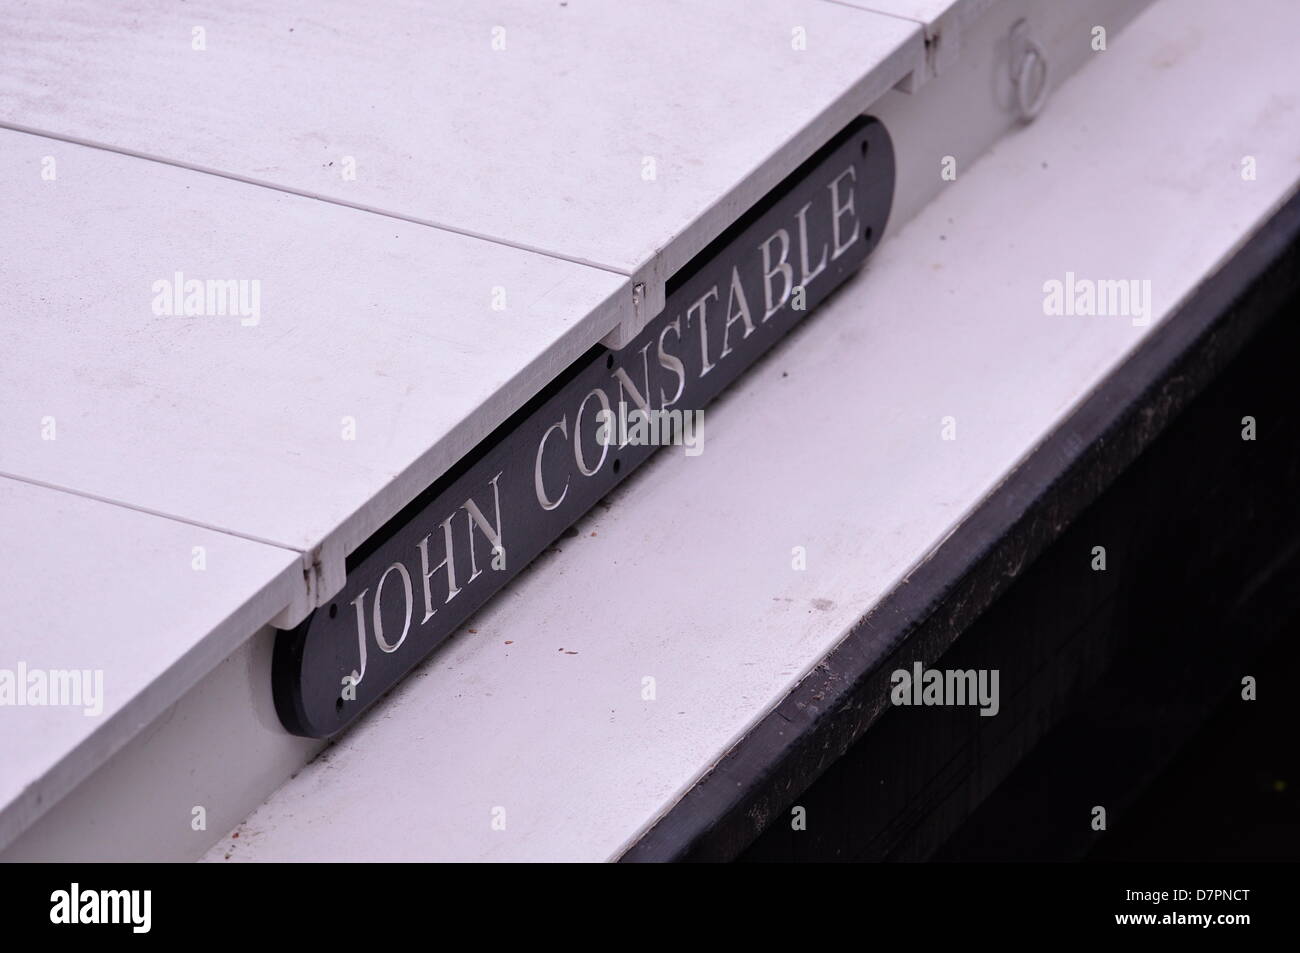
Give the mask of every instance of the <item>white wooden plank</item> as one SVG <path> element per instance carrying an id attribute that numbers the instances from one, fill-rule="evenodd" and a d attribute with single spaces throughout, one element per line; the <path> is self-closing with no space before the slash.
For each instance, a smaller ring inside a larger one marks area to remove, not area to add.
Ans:
<path id="1" fill-rule="evenodd" d="M 0 478 L 0 721 L 0 849 L 163 712 L 285 602 L 300 584 L 301 564 L 297 553 L 20 481 Z M 56 673 L 76 671 L 76 694 L 34 693 Z M 50 705 L 50 700 L 72 701 L 78 704 Z"/>
<path id="2" fill-rule="evenodd" d="M 959 10 L 970 8 L 988 8 L 995 0 L 829 0 L 833 2 L 866 10 L 906 18 L 930 26 L 935 25 L 941 18 Z"/>
<path id="3" fill-rule="evenodd" d="M 1055 49 L 1060 58 L 1049 55 L 1049 85 L 1074 71 L 1068 67 L 1074 56 L 1099 52 L 1092 47 L 1094 28 L 1102 27 L 1108 36 L 1118 34 L 1121 28 L 1151 0 L 1112 0 L 1105 2 L 1062 3 L 1051 0 L 1023 0 L 1010 4 L 989 0 L 826 0 L 863 11 L 901 17 L 916 22 L 922 27 L 925 39 L 927 68 L 911 76 L 899 87 L 910 94 L 928 78 L 944 73 L 965 56 L 963 50 L 969 45 L 969 32 L 986 22 L 992 11 L 998 8 L 1010 16 L 1010 22 L 1025 20 L 1028 37 L 1042 48 Z M 1005 43 L 995 50 L 1005 69 L 1009 49 Z M 1069 37 L 1071 42 L 1062 51 L 1059 44 L 1062 37 Z"/>
<path id="4" fill-rule="evenodd" d="M 276 714 L 269 682 L 275 632 L 268 627 L 251 636 L 179 699 L 0 852 L 0 863 L 33 862 L 180 862 L 200 859 L 218 835 L 231 829 L 314 756 L 325 743 L 285 733 Z M 195 829 L 193 807 L 204 807 L 206 828 Z"/>
<path id="5" fill-rule="evenodd" d="M 706 450 L 696 458 L 665 452 L 644 467 L 553 556 L 531 569 L 357 727 L 247 820 L 231 860 L 339 859 L 598 859 L 614 856 L 685 789 L 980 501 L 1042 436 L 1297 187 L 1300 170 L 1293 134 L 1300 76 L 1278 72 L 1300 23 L 1300 9 L 1283 0 L 1224 5 L 1214 0 L 1158 3 L 1129 27 L 1121 44 L 1069 82 L 1037 123 L 1001 144 L 880 249 L 866 272 L 709 411 Z M 1145 328 L 1124 317 L 1051 317 L 1043 312 L 1043 283 L 1066 274 L 1152 281 L 1153 321 Z M 791 570 L 791 547 L 807 547 L 807 571 Z M 945 416 L 957 418 L 957 440 L 940 439 Z M 1241 158 L 1256 157 L 1258 178 L 1242 179 Z M 644 677 L 654 677 L 656 700 L 643 700 Z M 208 855 L 219 861 L 233 842 L 226 839 Z M 505 809 L 505 829 L 492 828 L 496 808 Z M 1267 91 L 1243 100 L 1241 88 Z"/>
<path id="6" fill-rule="evenodd" d="M 916 22 L 923 28 L 926 47 L 927 69 L 910 78 L 905 87 L 912 92 L 930 75 L 937 75 L 958 59 L 959 51 L 964 44 L 964 34 L 995 4 L 996 0 L 828 0 L 858 10 L 895 16 Z M 1019 12 L 1022 16 L 1027 13 L 1037 21 L 1060 18 L 1064 12 L 1062 4 L 1047 4 L 1021 3 Z M 1088 11 L 1093 4 L 1072 4 L 1077 8 Z M 1130 6 L 1138 5 L 1143 0 L 1131 0 Z"/>
<path id="7" fill-rule="evenodd" d="M 327 578 L 318 598 L 342 580 L 344 556 L 618 322 L 618 309 L 629 300 L 625 277 L 465 236 L 157 163 L 20 133 L 0 131 L 0 202 L 6 210 L 0 248 L 5 370 L 0 377 L 0 471 L 319 555 Z M 155 315 L 157 280 L 175 283 L 176 272 L 193 279 L 237 279 L 260 284 L 257 317 Z M 41 439 L 46 420 L 57 426 L 57 442 Z M 42 179 L 46 156 L 54 162 L 55 179 Z"/>
<path id="8" fill-rule="evenodd" d="M 92 0 L 42 0 L 0 6 L 0 123 L 90 141 L 452 228 L 615 270 L 647 284 L 646 320 L 662 307 L 662 282 L 857 113 L 924 61 L 918 25 L 815 0 L 567 0 L 445 0 L 436 4 L 405 0 L 297 0 L 269 5 L 252 0 L 176 4 L 167 0 L 106 4 Z M 204 50 L 193 49 L 200 28 Z"/>

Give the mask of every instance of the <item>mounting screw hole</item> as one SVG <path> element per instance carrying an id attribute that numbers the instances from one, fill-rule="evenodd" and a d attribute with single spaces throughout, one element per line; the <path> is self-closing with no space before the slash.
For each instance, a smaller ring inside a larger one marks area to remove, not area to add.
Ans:
<path id="1" fill-rule="evenodd" d="M 621 468 L 621 460 L 615 459 L 613 466 L 613 470 L 615 474 L 619 473 Z"/>
<path id="2" fill-rule="evenodd" d="M 869 245 L 873 239 L 874 232 L 872 226 L 865 226 L 863 232 L 863 240 Z"/>
<path id="3" fill-rule="evenodd" d="M 337 614 L 337 604 L 332 603 L 329 608 L 328 612 L 329 618 L 334 619 Z"/>
<path id="4" fill-rule="evenodd" d="M 869 141 L 863 140 L 861 144 L 861 152 L 864 159 L 866 158 L 869 150 Z"/>
<path id="5" fill-rule="evenodd" d="M 614 359 L 612 353 L 607 358 L 606 367 L 608 369 L 612 368 L 614 363 Z"/>

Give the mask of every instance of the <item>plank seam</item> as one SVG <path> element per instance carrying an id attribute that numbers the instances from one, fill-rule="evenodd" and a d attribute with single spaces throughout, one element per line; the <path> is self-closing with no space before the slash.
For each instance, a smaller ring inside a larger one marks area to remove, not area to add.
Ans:
<path id="1" fill-rule="evenodd" d="M 29 485 L 51 490 L 187 525 L 228 536 L 234 537 L 295 553 L 305 557 L 310 551 L 250 534 L 222 528 L 211 524 L 69 487 L 0 470 L 0 477 Z"/>
<path id="2" fill-rule="evenodd" d="M 155 163 L 199 174 L 208 175 L 251 186 L 418 225 L 574 264 L 630 278 L 632 273 L 597 262 L 457 227 L 356 202 L 351 202 L 258 179 L 97 141 L 0 120 L 0 129 L 3 129 Z"/>

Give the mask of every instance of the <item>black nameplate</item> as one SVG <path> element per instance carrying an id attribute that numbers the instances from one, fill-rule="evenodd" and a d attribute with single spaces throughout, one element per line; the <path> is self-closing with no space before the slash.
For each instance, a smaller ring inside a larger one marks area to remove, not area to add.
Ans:
<path id="1" fill-rule="evenodd" d="M 883 233 L 895 188 L 891 139 L 880 122 L 863 117 L 849 126 L 670 280 L 665 308 L 630 345 L 617 352 L 595 347 L 349 557 L 345 588 L 295 629 L 277 634 L 272 661 L 276 710 L 289 732 L 312 737 L 330 737 L 357 717 L 656 450 L 666 437 L 690 454 L 702 436 L 697 413 L 860 266 Z"/>

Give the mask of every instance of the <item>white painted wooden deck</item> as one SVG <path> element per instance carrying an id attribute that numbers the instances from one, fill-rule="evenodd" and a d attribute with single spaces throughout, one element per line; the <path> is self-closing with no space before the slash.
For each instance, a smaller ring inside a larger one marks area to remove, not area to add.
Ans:
<path id="1" fill-rule="evenodd" d="M 345 0 L 185 4 L 160 0 L 111 6 L 88 0 L 42 0 L 0 12 L 0 57 L 17 65 L 0 79 L 0 121 L 255 181 L 597 266 L 647 284 L 648 320 L 662 305 L 662 283 L 829 137 L 925 61 L 921 29 L 915 22 L 818 0 L 572 0 L 541 3 L 530 0 L 352 3 Z M 193 49 L 193 30 L 203 30 L 202 51 Z"/>
<path id="2" fill-rule="evenodd" d="M 208 860 L 596 860 L 616 857 L 893 587 L 1093 388 L 1298 186 L 1300 165 L 1295 138 L 1300 72 L 1277 72 L 1292 57 L 1289 22 L 1300 26 L 1300 12 L 1282 3 L 1196 2 L 1158 3 L 1135 21 L 1102 58 L 1068 81 L 1037 123 L 1005 139 L 876 253 L 864 273 L 708 410 L 706 452 L 695 459 L 666 451 L 646 465 L 554 555 L 536 564 L 360 724 L 212 849 Z M 1043 283 L 1066 273 L 1151 280 L 1154 320 L 1144 328 L 1125 317 L 1048 317 L 1043 310 Z M 1242 180 L 1244 155 L 1257 157 L 1258 179 Z M 795 545 L 807 548 L 807 571 L 790 568 Z M 945 417 L 956 418 L 957 440 L 940 439 Z M 655 701 L 641 698 L 645 677 L 655 679 Z M 497 808 L 505 809 L 505 830 L 491 826 Z"/>
<path id="3" fill-rule="evenodd" d="M 213 645 L 228 653 L 269 621 L 290 626 L 342 586 L 345 556 L 593 344 L 624 339 L 662 304 L 664 279 L 850 119 L 924 61 L 920 26 L 907 20 L 811 0 L 463 2 L 128 3 L 42 0 L 0 7 L 0 286 L 6 290 L 0 382 L 0 479 L 46 488 L 33 502 L 5 507 L 0 572 L 20 611 L 0 621 L 0 668 L 47 644 L 103 665 L 112 696 L 132 716 L 68 721 L 59 713 L 49 734 L 28 732 L 33 711 L 0 710 L 0 847 L 196 684 Z M 214 559 L 252 552 L 224 590 L 204 589 L 210 627 L 168 614 L 189 589 L 141 598 L 189 566 L 188 548 L 159 554 L 155 534 L 213 541 Z M 133 530 L 89 560 L 112 559 L 90 592 L 104 607 L 90 626 L 68 595 L 81 564 L 34 543 L 77 538 L 60 493 L 85 510 L 81 538 L 91 547 L 128 517 Z M 159 314 L 159 282 L 241 282 L 249 307 L 237 314 Z M 160 679 L 151 684 L 130 660 L 149 654 Z M 112 594 L 144 603 L 132 614 Z M 238 637 L 219 627 L 238 620 Z"/>
<path id="4" fill-rule="evenodd" d="M 882 245 L 864 273 L 708 410 L 704 455 L 659 454 L 551 555 L 543 557 L 343 739 L 260 807 L 209 859 L 604 859 L 617 855 L 892 587 L 1149 331 L 1121 318 L 1047 318 L 1041 283 L 1066 275 L 1151 279 L 1157 321 L 1197 287 L 1300 183 L 1300 80 L 1289 45 L 1300 13 L 1288 0 L 1162 0 L 1109 43 L 1065 83 L 1037 122 L 973 160 L 1010 122 L 990 83 L 987 108 L 954 114 L 962 90 L 990 80 L 989 48 L 958 45 L 927 61 L 924 41 L 1039 10 L 1031 0 L 659 0 L 465 3 L 409 3 L 167 4 L 42 0 L 0 8 L 0 253 L 0 667 L 103 669 L 106 712 L 0 706 L 0 852 L 24 831 L 23 856 L 40 856 L 41 821 L 89 839 L 120 813 L 122 838 L 150 839 L 149 823 L 187 825 L 195 791 L 163 785 L 141 803 L 62 799 L 129 744 L 143 766 L 149 737 L 179 749 L 204 733 L 173 731 L 222 705 L 172 707 L 234 656 L 246 689 L 270 674 L 246 640 L 272 620 L 297 620 L 340 585 L 346 555 L 591 344 L 619 340 L 655 312 L 664 280 L 840 126 L 868 106 L 897 132 L 904 219 L 942 188 L 939 198 Z M 258 317 L 156 315 L 154 281 L 184 277 L 259 281 Z M 305 748 L 275 748 L 262 725 L 260 783 L 289 775 Z M 1071 12 L 1055 25 L 1058 45 L 1089 25 Z M 214 722 L 207 757 L 238 757 Z M 959 155 L 958 181 L 936 181 L 941 156 Z M 793 546 L 807 548 L 808 570 L 791 570 Z M 957 441 L 939 439 L 945 416 L 956 418 Z M 1256 180 L 1239 175 L 1243 156 L 1256 158 Z M 507 809 L 506 831 L 490 828 L 495 807 Z M 655 678 L 656 701 L 642 701 L 644 677 Z"/>

